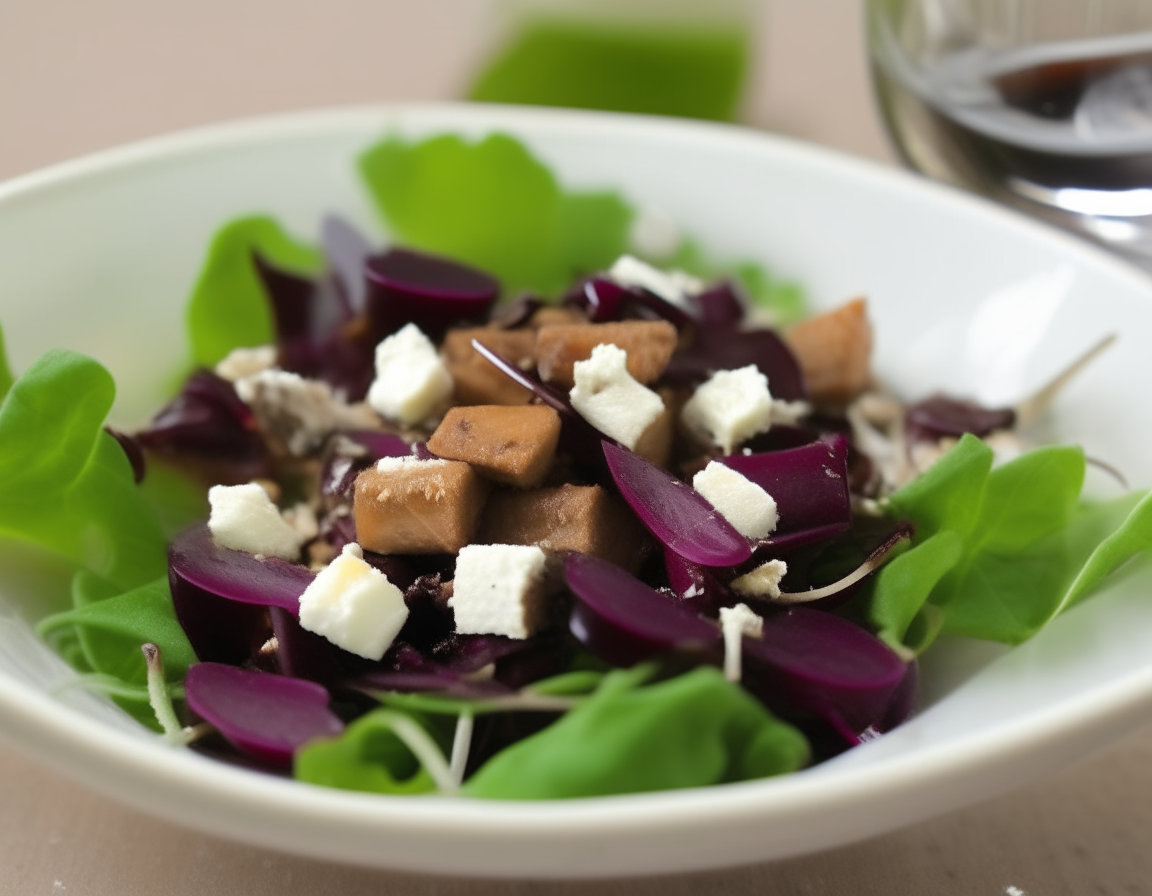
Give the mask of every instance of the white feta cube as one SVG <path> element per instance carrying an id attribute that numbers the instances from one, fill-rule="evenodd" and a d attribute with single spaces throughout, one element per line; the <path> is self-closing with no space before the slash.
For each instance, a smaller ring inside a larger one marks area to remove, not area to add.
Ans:
<path id="1" fill-rule="evenodd" d="M 457 557 L 452 597 L 447 601 L 454 612 L 456 631 L 462 634 L 494 634 L 523 640 L 535 634 L 544 616 L 546 554 L 537 546 L 495 544 L 491 545 L 468 545 L 461 549 Z"/>
<path id="2" fill-rule="evenodd" d="M 725 646 L 724 672 L 727 680 L 736 682 L 740 680 L 742 672 L 741 654 L 743 637 L 747 636 L 759 639 L 763 634 L 763 619 L 755 613 L 745 604 L 740 603 L 731 608 L 720 608 L 719 615 Z"/>
<path id="3" fill-rule="evenodd" d="M 664 403 L 658 394 L 639 383 L 627 370 L 627 352 L 614 344 L 601 344 L 595 347 L 587 360 L 576 362 L 573 369 L 574 386 L 570 393 L 570 400 L 574 409 L 597 429 L 633 450 L 646 430 L 664 412 Z"/>
<path id="4" fill-rule="evenodd" d="M 719 370 L 698 387 L 683 409 L 681 418 L 686 427 L 700 437 L 717 445 L 726 454 L 730 454 L 736 446 L 757 434 L 768 430 L 771 426 L 773 405 L 767 379 L 754 364 L 735 370 Z"/>
<path id="5" fill-rule="evenodd" d="M 625 254 L 619 257 L 608 272 L 609 278 L 624 288 L 642 288 L 679 307 L 687 307 L 691 298 L 703 290 L 704 286 L 702 281 L 680 270 L 662 271 L 630 255 Z"/>
<path id="6" fill-rule="evenodd" d="M 277 350 L 273 345 L 253 347 L 243 347 L 234 349 L 223 359 L 216 364 L 215 373 L 223 379 L 234 382 L 248 376 L 256 374 L 275 366 L 277 361 Z"/>
<path id="7" fill-rule="evenodd" d="M 730 587 L 739 594 L 771 600 L 781 598 L 780 583 L 787 572 L 787 565 L 783 560 L 774 559 L 765 563 L 748 573 L 735 579 L 730 583 Z"/>
<path id="8" fill-rule="evenodd" d="M 304 456 L 320 446 L 325 438 L 341 424 L 346 408 L 336 397 L 327 383 L 302 377 L 298 374 L 278 369 L 269 369 L 243 377 L 235 382 L 236 391 L 240 398 L 251 407 L 264 429 L 283 441 L 291 453 L 297 456 Z"/>
<path id="9" fill-rule="evenodd" d="M 226 548 L 295 561 L 306 538 L 285 520 L 262 486 L 256 483 L 232 486 L 217 485 L 209 489 L 208 496 L 210 505 L 209 530 L 217 543 Z"/>
<path id="10" fill-rule="evenodd" d="M 387 337 L 376 347 L 375 356 L 376 375 L 367 395 L 368 404 L 383 417 L 408 425 L 416 425 L 433 416 L 445 406 L 451 396 L 454 386 L 452 377 L 433 344 L 415 324 L 409 323 L 397 332 Z"/>
<path id="11" fill-rule="evenodd" d="M 711 461 L 704 469 L 695 474 L 692 486 L 739 532 L 746 537 L 757 539 L 766 537 L 774 530 L 778 522 L 778 512 L 775 500 L 766 490 L 737 471 L 717 461 Z"/>
<path id="12" fill-rule="evenodd" d="M 402 593 L 383 573 L 364 561 L 362 549 L 355 542 L 345 545 L 342 554 L 321 570 L 301 595 L 299 621 L 304 629 L 322 636 L 340 648 L 369 660 L 380 660 L 404 625 L 409 613 Z"/>

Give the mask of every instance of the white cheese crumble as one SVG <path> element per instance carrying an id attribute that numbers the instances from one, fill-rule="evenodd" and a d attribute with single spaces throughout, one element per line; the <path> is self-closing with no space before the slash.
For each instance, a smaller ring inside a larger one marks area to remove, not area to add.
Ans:
<path id="1" fill-rule="evenodd" d="M 380 660 L 401 629 L 408 616 L 408 610 L 402 592 L 381 572 L 364 561 L 362 549 L 355 542 L 344 546 L 342 553 L 321 570 L 301 595 L 299 619 L 303 629 L 320 635 L 344 650 L 370 660 Z"/>
<path id="2" fill-rule="evenodd" d="M 783 560 L 774 559 L 765 563 L 748 573 L 735 579 L 730 583 L 730 587 L 739 594 L 773 600 L 778 599 L 781 594 L 779 584 L 787 572 L 787 565 Z"/>
<path id="3" fill-rule="evenodd" d="M 215 373 L 223 379 L 233 382 L 269 369 L 275 366 L 277 361 L 277 349 L 273 346 L 268 345 L 255 347 L 243 347 L 234 349 L 215 366 Z"/>
<path id="4" fill-rule="evenodd" d="M 298 557 L 305 538 L 285 520 L 264 489 L 257 482 L 232 486 L 217 485 L 209 489 L 210 513 L 208 527 L 216 542 L 226 548 L 295 561 Z"/>
<path id="5" fill-rule="evenodd" d="M 720 608 L 719 615 L 725 646 L 724 673 L 727 680 L 736 682 L 740 680 L 742 672 L 741 654 L 742 640 L 745 635 L 759 639 L 763 633 L 763 619 L 755 613 L 745 604 L 740 603 L 731 608 Z"/>
<path id="6" fill-rule="evenodd" d="M 778 512 L 775 500 L 766 490 L 737 471 L 717 461 L 712 461 L 703 469 L 694 475 L 692 486 L 741 534 L 748 538 L 764 538 L 774 530 L 778 522 Z"/>
<path id="7" fill-rule="evenodd" d="M 676 252 L 682 241 L 682 235 L 676 220 L 665 210 L 657 206 L 640 206 L 629 228 L 629 245 L 642 256 L 658 259 L 664 259 Z"/>
<path id="8" fill-rule="evenodd" d="M 319 535 L 319 523 L 315 512 L 309 504 L 302 502 L 282 511 L 282 517 L 304 540 L 311 540 Z"/>
<path id="9" fill-rule="evenodd" d="M 240 398 L 251 407 L 264 429 L 282 440 L 293 455 L 303 456 L 318 448 L 326 436 L 342 424 L 350 410 L 334 394 L 326 382 L 302 378 L 299 374 L 270 368 L 236 380 L 235 387 Z"/>
<path id="10" fill-rule="evenodd" d="M 435 415 L 448 402 L 454 387 L 453 378 L 430 340 L 415 324 L 410 323 L 379 343 L 375 351 L 375 378 L 369 390 L 367 399 L 370 406 L 382 416 L 406 425 L 416 425 Z"/>
<path id="11" fill-rule="evenodd" d="M 683 409 L 681 419 L 689 430 L 720 447 L 725 454 L 730 454 L 737 445 L 757 434 L 768 430 L 771 426 L 773 403 L 766 378 L 754 364 L 735 370 L 719 370 L 698 387 Z"/>
<path id="12" fill-rule="evenodd" d="M 405 470 L 412 471 L 418 469 L 422 470 L 431 469 L 445 465 L 450 462 L 441 458 L 422 459 L 413 455 L 407 455 L 396 457 L 385 457 L 378 460 L 375 466 L 378 472 L 396 472 Z"/>
<path id="13" fill-rule="evenodd" d="M 576 362 L 573 369 L 574 386 L 570 393 L 570 400 L 575 410 L 598 430 L 633 450 L 646 430 L 664 412 L 664 403 L 658 394 L 642 385 L 627 371 L 627 352 L 614 344 L 601 344 L 595 347 L 587 360 Z"/>
<path id="14" fill-rule="evenodd" d="M 457 557 L 452 597 L 447 602 L 454 612 L 456 631 L 462 634 L 495 634 L 523 640 L 534 634 L 545 573 L 546 555 L 539 546 L 497 545 L 469 545 L 462 548 Z"/>
<path id="15" fill-rule="evenodd" d="M 662 271 L 630 255 L 625 254 L 620 256 L 608 271 L 609 278 L 622 287 L 645 289 L 674 305 L 684 307 L 688 305 L 691 298 L 704 289 L 704 282 L 680 270 Z"/>

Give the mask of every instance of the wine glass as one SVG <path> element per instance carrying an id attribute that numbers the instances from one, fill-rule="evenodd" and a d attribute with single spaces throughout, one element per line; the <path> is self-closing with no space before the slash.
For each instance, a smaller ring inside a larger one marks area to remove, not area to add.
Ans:
<path id="1" fill-rule="evenodd" d="M 1148 0 L 865 0 L 872 73 L 878 101 L 893 141 L 906 162 L 926 175 L 969 188 L 1093 238 L 1152 270 L 1152 2 Z"/>

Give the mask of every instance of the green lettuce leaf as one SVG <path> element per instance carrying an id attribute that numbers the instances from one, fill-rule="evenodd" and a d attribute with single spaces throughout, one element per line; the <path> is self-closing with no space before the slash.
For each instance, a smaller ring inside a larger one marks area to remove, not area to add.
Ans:
<path id="1" fill-rule="evenodd" d="M 357 719 L 337 738 L 312 742 L 297 750 L 294 759 L 294 778 L 317 785 L 366 792 L 410 795 L 434 792 L 437 788 L 433 778 L 394 731 L 392 721 L 396 713 L 391 710 L 376 710 Z"/>
<path id="2" fill-rule="evenodd" d="M 889 499 L 889 514 L 911 520 L 917 527 L 913 548 L 879 573 L 868 601 L 867 618 L 889 644 L 922 652 L 939 632 L 1016 644 L 1030 637 L 1057 614 L 1082 599 L 1131 558 L 1152 547 L 1152 508 L 1137 495 L 1102 504 L 1084 504 L 1079 499 L 1085 472 L 1084 453 L 1077 447 L 1053 446 L 1036 449 L 996 469 L 991 469 L 992 451 L 978 439 L 967 434 L 935 466 Z"/>
<path id="3" fill-rule="evenodd" d="M 413 143 L 394 135 L 369 148 L 359 159 L 360 171 L 381 216 L 391 231 L 412 247 L 452 257 L 488 271 L 501 280 L 507 294 L 527 290 L 554 296 L 580 275 L 610 265 L 625 249 L 632 210 L 619 196 L 612 192 L 572 193 L 563 190 L 549 169 L 532 156 L 523 144 L 505 134 L 492 134 L 473 144 L 456 135 L 444 135 Z"/>
<path id="4" fill-rule="evenodd" d="M 14 382 L 14 378 L 10 368 L 7 356 L 4 334 L 2 327 L 0 327 L 0 401 L 1 403 Z"/>
<path id="5" fill-rule="evenodd" d="M 498 799 L 554 799 L 683 788 L 759 778 L 796 770 L 808 761 L 808 745 L 799 731 L 773 717 L 760 703 L 709 666 L 658 683 L 638 688 L 632 670 L 610 673 L 595 694 L 542 731 L 508 747 L 486 762 L 464 786 L 465 794 Z"/>
<path id="6" fill-rule="evenodd" d="M 98 363 L 74 352 L 52 351 L 39 358 L 12 386 L 0 407 L 0 527 L 0 534 L 39 544 L 100 575 L 124 591 L 156 578 L 166 572 L 166 540 L 156 512 L 136 486 L 131 466 L 118 442 L 103 430 L 103 422 L 116 393 L 110 374 Z"/>
<path id="7" fill-rule="evenodd" d="M 251 216 L 233 220 L 222 227 L 214 236 L 189 299 L 186 315 L 186 327 L 194 364 L 212 367 L 235 348 L 265 345 L 273 342 L 273 321 L 270 307 L 252 260 L 253 251 L 279 267 L 305 275 L 319 273 L 324 262 L 319 250 L 290 237 L 275 220 L 264 216 Z"/>

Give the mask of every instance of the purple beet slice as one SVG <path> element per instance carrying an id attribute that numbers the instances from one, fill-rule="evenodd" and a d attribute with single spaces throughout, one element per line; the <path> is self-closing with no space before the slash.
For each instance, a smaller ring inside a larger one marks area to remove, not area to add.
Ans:
<path id="1" fill-rule="evenodd" d="M 336 281 L 350 317 L 365 309 L 367 290 L 364 269 L 365 261 L 372 253 L 371 246 L 359 231 L 341 216 L 330 214 L 324 217 L 321 224 L 321 240 L 326 261 Z"/>
<path id="2" fill-rule="evenodd" d="M 267 607 L 279 607 L 297 617 L 300 595 L 316 575 L 304 567 L 276 558 L 260 560 L 250 553 L 228 549 L 216 544 L 205 524 L 197 523 L 179 532 L 169 547 L 169 579 L 176 615 L 199 659 L 230 663 L 244 662 L 268 633 Z"/>
<path id="3" fill-rule="evenodd" d="M 912 441 L 935 441 L 942 438 L 958 438 L 967 432 L 982 438 L 994 431 L 1014 427 L 1017 413 L 1011 408 L 986 408 L 970 400 L 958 399 L 942 394 L 936 394 L 908 407 L 906 419 L 907 437 Z"/>
<path id="4" fill-rule="evenodd" d="M 364 269 L 368 284 L 367 307 L 372 334 L 377 341 L 412 321 L 433 341 L 437 341 L 449 327 L 483 324 L 501 288 L 498 281 L 482 271 L 449 259 L 401 248 L 395 248 L 368 258 Z"/>
<path id="5" fill-rule="evenodd" d="M 652 657 L 675 653 L 708 656 L 718 649 L 722 639 L 720 631 L 716 626 L 635 578 L 616 565 L 589 555 L 572 553 L 566 562 L 565 572 L 568 586 L 576 598 L 570 621 L 570 631 L 590 652 L 612 665 L 628 667 Z"/>
<path id="6" fill-rule="evenodd" d="M 700 321 L 703 326 L 732 326 L 740 324 L 745 315 L 745 307 L 737 292 L 735 285 L 729 281 L 721 281 L 711 286 L 694 298 L 699 310 Z"/>
<path id="7" fill-rule="evenodd" d="M 602 448 L 607 465 L 618 490 L 643 523 L 661 543 L 690 561 L 705 566 L 716 567 L 737 565 L 752 555 L 748 541 L 695 490 L 663 469 L 627 450 L 604 440 Z"/>
<path id="8" fill-rule="evenodd" d="M 787 400 L 801 400 L 807 398 L 807 388 L 797 360 L 782 339 L 772 330 L 741 331 L 735 324 L 698 326 L 694 340 L 687 348 L 677 351 L 673 356 L 664 374 L 666 380 L 673 383 L 696 384 L 706 379 L 717 370 L 731 370 L 754 364 L 768 379 L 772 397 Z"/>
<path id="9" fill-rule="evenodd" d="M 848 442 L 842 435 L 820 440 L 800 447 L 766 453 L 736 454 L 719 458 L 719 462 L 735 470 L 764 489 L 775 499 L 779 514 L 779 522 L 773 536 L 773 542 L 789 533 L 851 524 L 851 509 L 848 484 Z"/>
<path id="10" fill-rule="evenodd" d="M 316 683 L 269 673 L 245 670 L 224 664 L 205 662 L 190 667 L 184 682 L 187 703 L 192 712 L 215 727 L 239 751 L 267 764 L 281 767 L 290 765 L 295 750 L 313 738 L 334 736 L 343 732 L 344 724 L 330 709 L 328 691 Z"/>
<path id="11" fill-rule="evenodd" d="M 689 561 L 667 547 L 664 551 L 665 568 L 671 590 L 675 593 L 681 605 L 695 613 L 715 618 L 720 608 L 734 605 L 737 601 L 729 589 L 720 583 L 710 570 Z"/>
<path id="12" fill-rule="evenodd" d="M 796 607 L 766 616 L 761 639 L 746 638 L 743 643 L 743 686 L 785 717 L 797 719 L 819 718 L 839 730 L 850 730 L 857 734 L 884 721 L 896 695 L 908 672 L 905 663 L 881 641 L 849 621 L 829 613 L 804 607 Z"/>

